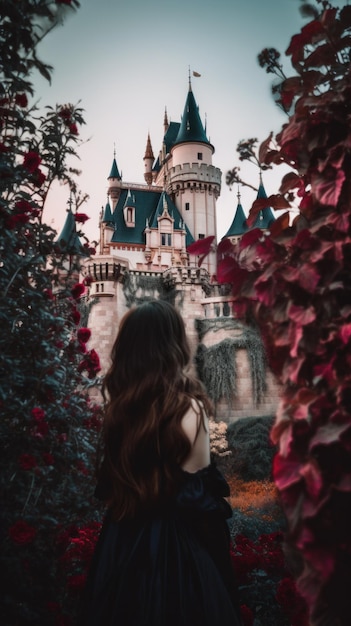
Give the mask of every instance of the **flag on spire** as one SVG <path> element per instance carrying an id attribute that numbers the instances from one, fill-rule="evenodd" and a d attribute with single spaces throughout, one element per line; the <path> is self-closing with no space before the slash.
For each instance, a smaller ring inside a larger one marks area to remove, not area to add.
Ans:
<path id="1" fill-rule="evenodd" d="M 193 71 L 193 76 L 196 77 L 201 77 L 201 74 L 195 71 Z"/>

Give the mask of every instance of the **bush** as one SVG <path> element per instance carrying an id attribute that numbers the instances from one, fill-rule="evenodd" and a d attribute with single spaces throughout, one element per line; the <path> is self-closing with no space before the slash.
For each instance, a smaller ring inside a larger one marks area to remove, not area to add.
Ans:
<path id="1" fill-rule="evenodd" d="M 228 443 L 231 454 L 228 458 L 231 471 L 239 476 L 245 481 L 270 479 L 272 474 L 272 463 L 276 448 L 270 441 L 270 432 L 274 419 L 273 415 L 263 417 L 251 417 L 243 418 L 228 425 L 227 435 Z"/>

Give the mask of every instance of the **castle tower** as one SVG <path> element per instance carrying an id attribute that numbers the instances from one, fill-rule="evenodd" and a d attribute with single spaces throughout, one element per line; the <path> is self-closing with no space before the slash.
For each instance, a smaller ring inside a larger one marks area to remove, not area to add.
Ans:
<path id="1" fill-rule="evenodd" d="M 110 198 L 112 206 L 112 210 L 113 212 L 120 196 L 121 188 L 121 184 L 122 178 L 119 172 L 115 156 L 116 155 L 114 150 L 114 156 L 110 173 L 108 177 L 108 194 Z"/>
<path id="2" fill-rule="evenodd" d="M 161 175 L 165 183 L 166 189 L 176 205 L 191 234 L 195 240 L 212 235 L 216 236 L 216 203 L 221 187 L 221 171 L 212 165 L 213 146 L 207 138 L 189 80 L 189 87 L 181 123 L 177 125 L 173 124 L 168 125 L 165 137 L 166 153 L 164 157 L 163 166 L 159 172 L 158 181 L 161 185 Z M 212 277 L 216 273 L 216 253 L 211 253 L 204 262 L 204 266 Z M 169 152 L 167 152 L 167 139 L 169 144 Z M 171 139 L 170 134 L 176 135 Z"/>

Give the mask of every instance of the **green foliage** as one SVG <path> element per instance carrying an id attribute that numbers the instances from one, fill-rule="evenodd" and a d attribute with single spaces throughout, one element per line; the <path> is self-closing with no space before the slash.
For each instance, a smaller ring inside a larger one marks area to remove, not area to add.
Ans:
<path id="1" fill-rule="evenodd" d="M 292 38 L 287 51 L 294 70 L 293 76 L 283 76 L 278 55 L 270 50 L 260 56 L 261 65 L 278 76 L 280 82 L 274 86 L 274 97 L 290 117 L 274 139 L 271 134 L 261 145 L 258 154 L 259 162 L 268 165 L 284 163 L 293 169 L 283 177 L 279 193 L 263 201 L 275 209 L 287 208 L 266 234 L 254 229 L 245 234 L 240 243 L 226 252 L 226 257 L 218 272 L 224 282 L 232 282 L 238 308 L 254 316 L 264 339 L 269 363 L 283 385 L 283 395 L 272 435 L 279 448 L 274 464 L 274 478 L 281 495 L 289 527 L 289 539 L 303 558 L 303 567 L 297 583 L 309 604 L 313 626 L 327 623 L 341 626 L 350 623 L 351 545 L 350 541 L 351 511 L 350 403 L 351 281 L 350 252 L 351 248 L 350 109 L 351 78 L 350 70 L 351 7 L 335 8 L 326 0 L 303 4 L 304 15 L 313 18 Z M 253 224 L 263 202 L 258 199 L 250 210 L 249 223 Z M 289 219 L 289 208 L 298 209 L 300 215 L 293 221 Z"/>
<path id="2" fill-rule="evenodd" d="M 231 472 L 239 476 L 246 481 L 271 479 L 272 470 L 272 463 L 276 448 L 270 440 L 270 433 L 274 420 L 274 416 L 268 416 L 264 417 L 247 417 L 236 421 L 228 425 L 227 434 L 228 444 L 231 454 L 228 458 L 231 468 Z"/>
<path id="3" fill-rule="evenodd" d="M 0 186 L 1 190 L 0 211 L 0 437 L 3 446 L 0 462 L 1 528 L 0 568 L 7 575 L 2 583 L 1 606 L 2 625 L 47 626 L 63 622 L 65 613 L 73 613 L 76 600 L 71 593 L 60 558 L 63 549 L 58 537 L 74 523 L 79 524 L 91 519 L 92 478 L 95 442 L 100 423 L 99 410 L 89 399 L 87 389 L 95 383 L 100 364 L 96 353 L 86 347 L 91 331 L 81 326 L 81 311 L 84 315 L 83 293 L 86 287 L 78 282 L 80 259 L 56 244 L 56 233 L 43 222 L 42 215 L 46 199 L 53 182 L 59 180 L 67 185 L 76 208 L 82 202 L 70 163 L 80 142 L 78 126 L 84 122 L 81 109 L 70 105 L 47 107 L 43 114 L 28 104 L 34 89 L 29 79 L 33 70 L 38 70 L 49 79 L 51 69 L 38 59 L 36 49 L 37 42 L 58 23 L 66 12 L 79 4 L 74 1 L 48 3 L 43 0 L 20 0 L 0 3 L 1 16 L 0 33 Z M 87 241 L 82 253 L 93 253 Z"/>

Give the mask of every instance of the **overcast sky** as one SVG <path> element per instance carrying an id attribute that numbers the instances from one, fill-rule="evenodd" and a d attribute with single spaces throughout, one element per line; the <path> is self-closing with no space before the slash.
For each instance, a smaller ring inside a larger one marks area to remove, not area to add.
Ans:
<path id="1" fill-rule="evenodd" d="M 289 63 L 284 54 L 292 37 L 306 22 L 299 14 L 299 0 L 142 0 L 81 0 L 81 8 L 45 39 L 39 49 L 39 57 L 55 67 L 51 86 L 39 77 L 35 79 L 36 93 L 42 105 L 80 101 L 85 111 L 86 124 L 80 135 L 89 140 L 80 150 L 80 188 L 91 197 L 82 210 L 91 217 L 84 229 L 91 238 L 98 237 L 98 218 L 101 206 L 106 204 L 107 179 L 111 166 L 115 144 L 117 165 L 125 181 L 143 182 L 143 158 L 149 131 L 155 156 L 161 147 L 165 106 L 170 120 L 180 121 L 188 89 L 188 67 L 202 75 L 192 79 L 193 90 L 203 122 L 207 120 L 207 134 L 215 149 L 213 164 L 222 170 L 222 192 L 217 207 L 219 237 L 223 236 L 232 221 L 237 202 L 237 187 L 230 192 L 225 183 L 225 173 L 238 163 L 236 147 L 241 138 L 256 137 L 261 141 L 272 131 L 278 131 L 286 119 L 273 102 L 270 90 L 273 77 L 258 66 L 257 55 L 265 47 L 278 47 L 289 74 Z M 68 191 L 62 188 L 50 197 L 45 219 L 60 231 L 66 215 Z M 274 175 L 265 173 L 264 180 L 267 194 L 276 193 L 282 171 Z M 242 203 L 246 214 L 255 196 L 254 192 L 242 189 Z M 250 177 L 253 184 L 258 184 L 258 174 L 254 166 L 242 166 L 243 176 Z"/>

